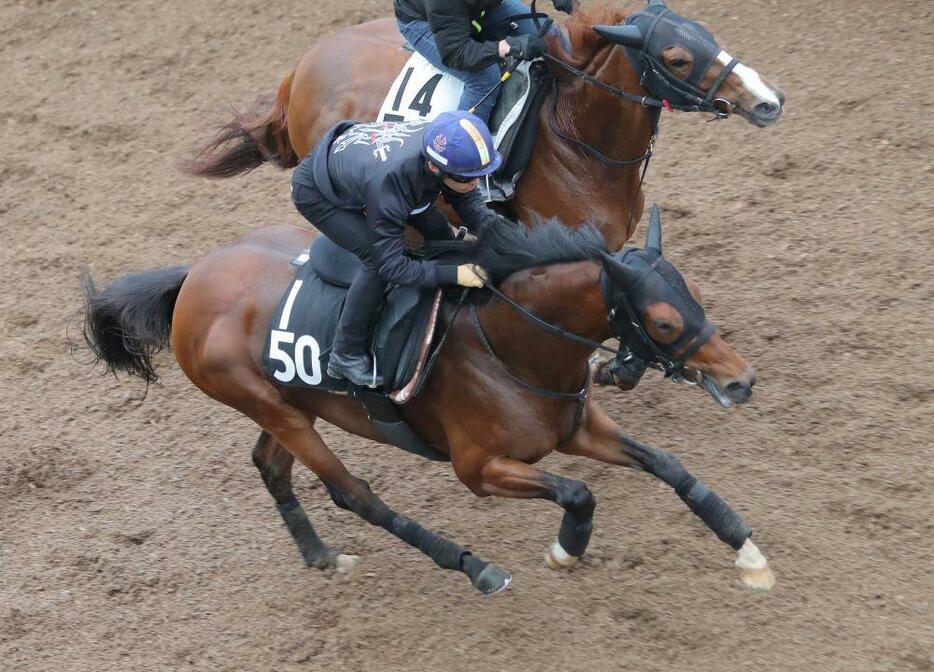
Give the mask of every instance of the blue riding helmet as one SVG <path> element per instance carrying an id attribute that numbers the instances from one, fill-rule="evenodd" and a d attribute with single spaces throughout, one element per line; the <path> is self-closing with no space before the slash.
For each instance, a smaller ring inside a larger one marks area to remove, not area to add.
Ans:
<path id="1" fill-rule="evenodd" d="M 444 173 L 455 177 L 474 178 L 492 174 L 502 163 L 502 156 L 494 147 L 490 132 L 485 123 L 473 114 L 465 111 L 443 112 L 427 126 L 424 132 L 422 147 L 422 153 Z"/>

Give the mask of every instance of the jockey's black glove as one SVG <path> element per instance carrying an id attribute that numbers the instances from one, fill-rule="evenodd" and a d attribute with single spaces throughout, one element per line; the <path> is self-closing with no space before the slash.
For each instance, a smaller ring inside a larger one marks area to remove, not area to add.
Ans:
<path id="1" fill-rule="evenodd" d="M 542 38 L 533 34 L 526 34 L 517 36 L 507 36 L 505 39 L 511 48 L 507 55 L 522 60 L 529 61 L 539 57 L 547 51 L 547 46 Z"/>
<path id="2" fill-rule="evenodd" d="M 571 14 L 573 10 L 573 0 L 553 0 L 554 8 L 558 11 L 566 13 Z"/>

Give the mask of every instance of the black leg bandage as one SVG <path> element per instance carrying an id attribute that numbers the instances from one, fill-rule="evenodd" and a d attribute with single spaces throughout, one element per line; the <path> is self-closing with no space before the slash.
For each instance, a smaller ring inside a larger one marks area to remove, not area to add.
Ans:
<path id="1" fill-rule="evenodd" d="M 545 482 L 552 486 L 554 494 L 554 500 L 565 510 L 558 536 L 558 541 L 562 548 L 570 555 L 579 557 L 584 554 L 591 538 L 596 500 L 585 484 L 581 482 L 545 473 Z"/>
<path id="2" fill-rule="evenodd" d="M 440 568 L 459 571 L 463 569 L 461 559 L 463 555 L 469 553 L 463 547 L 436 534 L 424 528 L 419 524 L 400 514 L 394 514 L 391 526 L 387 528 L 390 532 L 407 543 L 417 548 L 432 559 Z"/>
<path id="3" fill-rule="evenodd" d="M 325 567 L 330 561 L 335 553 L 324 544 L 314 530 L 303 509 L 294 494 L 290 494 L 284 503 L 277 504 L 277 508 L 288 529 L 308 566 Z"/>
<path id="4" fill-rule="evenodd" d="M 565 512 L 558 536 L 558 541 L 562 548 L 571 556 L 579 557 L 583 555 L 588 545 L 591 537 L 593 524 L 592 515 L 584 517 L 570 512 Z"/>
<path id="5" fill-rule="evenodd" d="M 506 588 L 511 580 L 511 575 L 497 566 L 481 560 L 459 545 L 390 509 L 373 493 L 365 482 L 360 481 L 365 491 L 355 493 L 339 491 L 336 487 L 329 486 L 329 490 L 338 505 L 343 505 L 371 524 L 382 528 L 429 556 L 440 568 L 464 572 L 470 579 L 472 584 L 485 594 L 490 594 Z"/>
<path id="6" fill-rule="evenodd" d="M 675 490 L 679 497 L 686 503 L 693 513 L 703 520 L 708 527 L 713 530 L 720 540 L 739 550 L 747 539 L 752 536 L 752 530 L 742 518 L 713 491 L 692 476 L 688 476 Z"/>
<path id="7" fill-rule="evenodd" d="M 738 550 L 752 534 L 752 530 L 742 518 L 714 492 L 690 474 L 676 458 L 667 453 L 635 441 L 627 437 L 622 437 L 628 453 L 638 460 L 644 468 L 674 488 L 676 493 L 699 518 L 724 542 Z"/>

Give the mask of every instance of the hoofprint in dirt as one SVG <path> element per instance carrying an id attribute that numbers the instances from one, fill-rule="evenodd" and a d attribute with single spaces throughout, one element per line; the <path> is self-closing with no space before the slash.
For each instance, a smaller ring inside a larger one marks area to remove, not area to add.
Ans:
<path id="1" fill-rule="evenodd" d="M 761 530 L 763 546 L 781 581 L 774 593 L 750 596 L 738 586 L 726 554 L 668 491 L 637 474 L 556 457 L 544 467 L 588 482 L 599 501 L 589 557 L 567 575 L 550 572 L 531 549 L 549 543 L 558 516 L 551 506 L 473 499 L 446 468 L 324 428 L 324 439 L 392 504 L 451 537 L 467 539 L 514 570 L 515 589 L 493 600 L 474 598 L 417 554 L 333 507 L 318 482 L 298 471 L 297 491 L 324 536 L 364 558 L 348 575 L 305 569 L 249 460 L 256 428 L 205 399 L 163 360 L 166 379 L 139 405 L 142 388 L 102 379 L 68 354 L 63 325 L 80 303 L 78 264 L 84 261 L 103 280 L 134 269 L 188 262 L 260 225 L 300 221 L 290 208 L 286 175 L 268 168 L 229 184 L 190 180 L 175 165 L 223 116 L 225 102 L 243 105 L 278 81 L 315 37 L 329 30 L 389 13 L 385 2 L 264 2 L 134 3 L 132 11 L 83 1 L 0 5 L 0 80 L 6 93 L 0 105 L 0 259 L 6 272 L 2 306 L 0 529 L 0 656 L 4 669 L 421 670 L 469 664 L 476 670 L 528 669 L 922 670 L 931 668 L 932 515 L 930 437 L 934 428 L 931 300 L 932 138 L 917 111 L 932 106 L 932 93 L 898 71 L 931 72 L 934 56 L 923 46 L 933 10 L 928 2 L 852 3 L 676 2 L 677 10 L 710 22 L 731 52 L 747 56 L 789 94 L 786 118 L 772 130 L 710 128 L 687 116 L 667 115 L 646 190 L 663 207 L 668 255 L 714 294 L 705 298 L 714 320 L 737 327 L 730 339 L 758 368 L 757 398 L 744 409 L 717 411 L 705 399 L 650 376 L 620 410 L 607 390 L 597 398 L 631 433 L 679 456 Z"/>

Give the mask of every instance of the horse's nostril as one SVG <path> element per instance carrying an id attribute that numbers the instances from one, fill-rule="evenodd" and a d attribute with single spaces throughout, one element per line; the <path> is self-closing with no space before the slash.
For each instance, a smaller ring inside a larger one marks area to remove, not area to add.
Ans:
<path id="1" fill-rule="evenodd" d="M 769 118 L 773 117 L 779 113 L 781 108 L 777 105 L 767 102 L 762 102 L 755 106 L 754 110 L 757 115 L 764 118 Z"/>
<path id="2" fill-rule="evenodd" d="M 725 389 L 726 392 L 729 397 L 736 402 L 741 403 L 751 396 L 751 386 L 743 382 L 735 381 L 728 384 Z"/>

